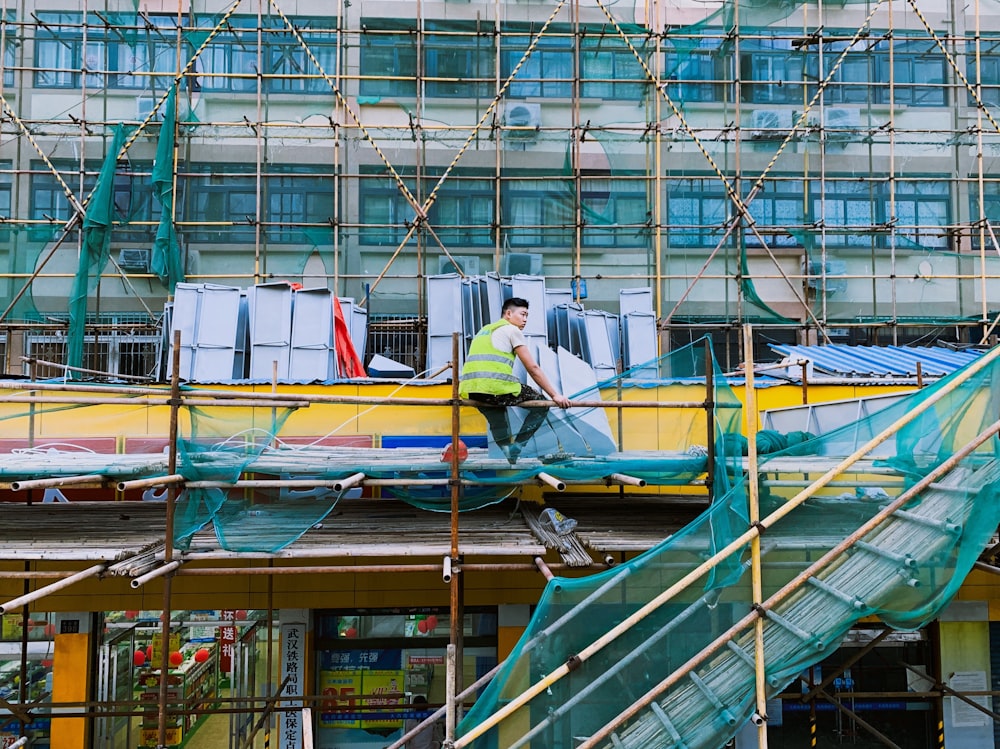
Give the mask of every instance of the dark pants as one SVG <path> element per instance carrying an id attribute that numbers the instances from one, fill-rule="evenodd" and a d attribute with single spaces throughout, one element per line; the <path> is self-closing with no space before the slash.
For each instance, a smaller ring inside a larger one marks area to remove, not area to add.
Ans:
<path id="1" fill-rule="evenodd" d="M 544 407 L 527 409 L 528 413 L 516 437 L 512 436 L 507 408 L 531 400 L 545 400 L 544 396 L 532 388 L 522 384 L 520 393 L 498 395 L 478 393 L 470 393 L 469 398 L 476 402 L 476 407 L 486 418 L 491 433 L 496 443 L 501 446 L 513 444 L 524 445 L 528 442 L 545 420 L 549 409 Z"/>

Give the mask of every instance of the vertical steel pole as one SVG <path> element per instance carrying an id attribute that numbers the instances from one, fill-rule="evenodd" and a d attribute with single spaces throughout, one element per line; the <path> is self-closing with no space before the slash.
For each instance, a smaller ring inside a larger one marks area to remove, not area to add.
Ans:
<path id="1" fill-rule="evenodd" d="M 451 517 L 451 544 L 450 549 L 451 577 L 449 582 L 450 590 L 450 637 L 448 667 L 448 681 L 447 698 L 449 707 L 446 721 L 447 740 L 454 740 L 454 730 L 456 723 L 456 713 L 455 696 L 460 689 L 460 677 L 456 671 L 461 661 L 462 613 L 460 575 L 458 567 L 459 559 L 459 509 L 460 505 L 459 454 L 460 417 L 459 390 L 460 371 L 459 364 L 459 333 L 455 332 L 452 336 L 452 448 L 450 477 Z"/>
<path id="2" fill-rule="evenodd" d="M 171 593 L 173 572 L 164 575 L 163 605 L 161 635 L 159 698 L 158 727 L 158 746 L 165 747 L 166 743 L 169 652 L 169 639 L 171 623 Z M 176 474 L 177 456 L 178 418 L 179 410 L 180 330 L 173 332 L 172 357 L 168 459 L 168 475 Z M 172 562 L 173 552 L 174 520 L 176 483 L 167 485 L 164 542 L 164 564 Z"/>
<path id="3" fill-rule="evenodd" d="M 757 410 L 755 394 L 754 363 L 752 344 L 752 330 L 750 324 L 744 324 L 743 329 L 746 416 L 748 445 L 748 460 L 747 479 L 749 518 L 751 527 L 759 522 L 760 516 L 758 484 L 756 439 L 757 433 Z M 755 624 L 756 713 L 764 720 L 759 721 L 757 727 L 759 749 L 767 749 L 767 723 L 763 617 L 757 617 Z M 752 602 L 755 607 L 760 606 L 763 601 L 760 538 L 758 533 L 751 540 L 751 566 Z"/>
<path id="4" fill-rule="evenodd" d="M 706 339 L 705 348 L 705 379 L 706 393 L 705 402 L 707 434 L 706 440 L 707 454 L 706 464 L 707 468 L 706 479 L 706 486 L 709 500 L 713 501 L 715 465 L 716 461 L 715 436 L 715 417 L 714 376 L 714 363 L 710 339 Z"/>

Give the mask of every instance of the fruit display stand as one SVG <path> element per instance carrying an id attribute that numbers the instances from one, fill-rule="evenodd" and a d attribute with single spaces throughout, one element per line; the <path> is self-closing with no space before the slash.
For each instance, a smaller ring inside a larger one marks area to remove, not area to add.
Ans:
<path id="1" fill-rule="evenodd" d="M 167 671 L 167 702 L 170 707 L 187 711 L 207 708 L 215 703 L 219 679 L 217 649 L 213 644 L 199 644 L 198 648 L 187 646 L 171 654 L 174 660 L 179 660 L 178 653 L 183 660 Z M 158 747 L 160 682 L 160 669 L 143 669 L 138 676 L 139 696 L 143 711 L 139 747 Z M 204 715 L 188 714 L 168 716 L 165 747 L 182 747 Z"/>

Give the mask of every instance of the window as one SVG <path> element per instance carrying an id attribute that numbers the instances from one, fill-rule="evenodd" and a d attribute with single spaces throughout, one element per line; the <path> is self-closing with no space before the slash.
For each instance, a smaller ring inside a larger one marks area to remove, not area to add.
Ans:
<path id="1" fill-rule="evenodd" d="M 479 98 L 492 99 L 496 91 L 495 70 L 495 54 L 493 26 L 489 24 L 482 25 L 476 22 L 455 22 L 427 22 L 424 45 L 426 65 L 426 94 L 430 97 L 453 98 Z"/>
<path id="2" fill-rule="evenodd" d="M 716 178 L 694 178 L 670 179 L 667 190 L 667 219 L 669 226 L 669 244 L 675 247 L 715 247 L 723 236 L 725 223 L 729 214 L 729 202 L 723 184 Z"/>
<path id="3" fill-rule="evenodd" d="M 309 225 L 327 225 L 336 214 L 333 204 L 333 175 L 319 173 L 311 168 L 281 165 L 271 165 L 261 181 L 261 203 L 263 216 L 257 213 L 257 179 L 250 166 L 239 164 L 197 164 L 180 179 L 184 221 L 193 224 L 182 228 L 187 241 L 199 243 L 253 243 L 256 235 L 255 223 L 263 223 L 263 236 L 267 241 L 279 243 L 296 243 L 302 241 L 302 231 Z M 332 243 L 332 232 L 310 234 L 310 241 L 317 242 L 327 235 Z"/>
<path id="4" fill-rule="evenodd" d="M 363 245 L 386 246 L 396 247 L 403 239 L 415 216 L 414 210 L 400 190 L 392 177 L 370 173 L 361 175 L 359 184 L 360 216 L 361 224 L 360 241 Z M 403 178 L 408 190 L 420 200 L 421 196 L 417 193 L 414 178 Z"/>
<path id="5" fill-rule="evenodd" d="M 199 79 L 201 90 L 208 91 L 251 92 L 256 90 L 258 69 L 256 19 L 243 16 L 232 16 L 224 30 L 215 36 L 199 57 L 197 62 L 198 68 L 203 74 Z"/>
<path id="6" fill-rule="evenodd" d="M 742 88 L 743 101 L 754 103 L 783 103 L 800 104 L 810 101 L 815 95 L 818 85 L 834 71 L 824 93 L 825 104 L 903 104 L 911 106 L 938 107 L 947 105 L 945 90 L 947 61 L 932 39 L 921 39 L 864 37 L 852 43 L 852 35 L 846 32 L 838 37 L 775 38 L 746 39 L 741 44 L 741 75 L 746 82 Z M 888 84 L 891 78 L 895 84 L 892 88 Z M 893 58 L 890 71 L 890 50 Z M 846 49 L 844 59 L 837 64 Z M 822 49 L 822 68 L 819 63 Z"/>
<path id="7" fill-rule="evenodd" d="M 359 88 L 360 95 L 370 97 L 397 96 L 413 98 L 416 94 L 416 78 L 417 64 L 416 29 L 413 21 L 403 21 L 389 22 L 384 19 L 369 19 L 362 20 L 363 33 L 360 38 L 360 69 L 362 77 Z"/>
<path id="8" fill-rule="evenodd" d="M 546 34 L 540 37 L 534 49 L 524 61 L 507 90 L 507 97 L 514 98 L 542 97 L 547 98 L 571 98 L 573 91 L 573 37 L 568 35 L 568 28 L 557 30 L 551 26 Z M 501 37 L 502 76 L 505 81 L 521 61 L 533 38 L 529 29 L 523 29 L 524 33 L 504 33 Z M 509 25 L 510 30 L 522 31 L 521 25 Z"/>
<path id="9" fill-rule="evenodd" d="M 633 52 L 615 32 L 599 28 L 588 30 L 581 39 L 580 52 L 581 76 L 583 80 L 581 95 L 586 98 L 611 99 L 640 102 L 652 83 Z M 650 62 L 646 47 L 649 37 L 644 35 L 631 37 L 630 42 L 648 66 Z"/>
<path id="10" fill-rule="evenodd" d="M 984 197 L 984 211 L 980 211 L 978 187 L 974 182 L 978 179 L 974 174 L 971 178 L 973 184 L 968 188 L 970 211 L 971 237 L 974 248 L 979 248 L 979 229 L 976 224 L 982 217 L 986 218 L 996 235 L 1000 240 L 1000 182 L 992 179 L 984 181 L 983 185 Z M 986 229 L 986 246 L 992 249 L 992 238 Z"/>
<path id="11" fill-rule="evenodd" d="M 176 17 L 171 15 L 142 17 L 111 14 L 108 18 L 111 28 L 98 15 L 83 16 L 77 13 L 38 12 L 39 25 L 35 47 L 35 68 L 34 85 L 39 88 L 103 88 L 149 90 L 164 90 L 170 85 L 177 70 L 176 45 Z"/>
<path id="12" fill-rule="evenodd" d="M 569 248 L 573 246 L 575 237 L 574 226 L 575 219 L 570 180 L 534 178 L 525 175 L 505 177 L 502 184 L 504 195 L 502 205 L 504 213 L 502 230 L 505 243 L 514 248 Z"/>
<path id="13" fill-rule="evenodd" d="M 492 98 L 495 93 L 495 45 L 492 25 L 473 22 L 428 21 L 423 32 L 422 47 L 422 66 L 417 63 L 417 30 L 413 20 L 364 19 L 360 42 L 361 58 L 361 74 L 360 95 L 373 97 L 392 96 L 412 97 L 416 95 L 417 77 L 422 68 L 426 96 L 440 98 Z"/>
<path id="14" fill-rule="evenodd" d="M 730 86 L 727 82 L 731 77 L 729 52 L 722 38 L 668 38 L 666 43 L 664 77 L 667 84 L 667 93 L 676 103 L 693 102 L 720 102 L 731 98 L 725 94 Z"/>
<path id="15" fill-rule="evenodd" d="M 255 176 L 245 171 L 241 165 L 195 165 L 191 171 L 197 172 L 182 179 L 183 191 L 184 219 L 194 225 L 183 228 L 183 234 L 190 242 L 213 243 L 254 243 L 256 234 L 254 224 L 257 218 L 257 193 Z"/>
<path id="16" fill-rule="evenodd" d="M 112 241 L 149 241 L 155 232 L 161 209 L 160 205 L 153 197 L 150 163 L 128 163 L 120 161 L 115 175 L 112 220 Z M 53 219 L 60 223 L 67 221 L 73 213 L 70 202 L 55 175 L 40 161 L 33 161 L 30 179 L 30 219 L 37 221 Z M 53 165 L 81 203 L 95 187 L 102 162 L 95 160 L 86 162 L 82 191 L 80 187 L 79 163 L 54 159 Z M 11 176 L 0 172 L 0 215 L 7 216 L 10 210 Z"/>
<path id="17" fill-rule="evenodd" d="M 465 173 L 453 173 L 438 191 L 437 198 L 428 215 L 428 221 L 440 240 L 448 247 L 488 247 L 494 244 L 492 228 L 495 204 L 492 180 Z M 360 236 L 361 244 L 395 247 L 403 240 L 414 218 L 414 210 L 391 177 L 373 174 L 369 176 L 362 175 L 360 186 L 361 227 Z M 422 196 L 427 196 L 437 183 L 436 177 L 429 176 L 424 179 Z M 413 178 L 403 178 L 412 193 L 418 197 Z"/>
<path id="18" fill-rule="evenodd" d="M 13 179 L 12 163 L 8 161 L 0 162 L 0 219 L 7 219 L 11 218 L 12 203 L 11 204 Z M 9 224 L 4 223 L 0 223 L 0 240 L 6 240 L 10 237 Z"/>
<path id="19" fill-rule="evenodd" d="M 177 35 L 183 32 L 185 58 L 195 52 L 190 38 L 204 38 L 217 20 L 213 16 L 200 19 L 197 34 L 177 29 L 176 14 L 148 15 L 111 14 L 103 17 L 93 14 L 86 16 L 68 13 L 37 13 L 40 23 L 35 55 L 36 61 L 35 85 L 40 88 L 100 88 L 166 91 L 178 72 Z M 206 90 L 240 92 L 256 91 L 258 72 L 262 73 L 265 92 L 330 93 L 330 88 L 293 34 L 279 17 L 265 17 L 260 55 L 263 70 L 258 71 L 258 34 L 256 17 L 234 16 L 201 54 L 194 69 L 199 72 L 198 85 Z M 328 75 L 336 72 L 337 44 L 336 19 L 296 18 L 291 19 Z"/>
<path id="20" fill-rule="evenodd" d="M 255 92 L 260 78 L 262 91 L 268 93 L 330 94 L 332 90 L 295 35 L 279 16 L 265 17 L 258 35 L 257 18 L 250 16 L 233 16 L 199 57 L 200 85 L 204 91 Z M 338 72 L 337 59 L 338 35 L 335 18 L 291 17 L 291 21 L 327 76 L 333 76 Z M 214 19 L 209 18 L 202 23 L 212 26 Z"/>
<path id="21" fill-rule="evenodd" d="M 4 41 L 2 64 L 3 64 L 3 86 L 13 86 L 15 82 L 14 69 L 17 64 L 17 50 L 19 45 L 18 28 L 14 23 L 15 18 L 12 12 L 8 11 L 4 16 L 2 29 Z"/>
<path id="22" fill-rule="evenodd" d="M 981 81 L 982 85 L 981 98 L 984 104 L 993 107 L 1000 105 L 1000 38 L 983 38 L 980 43 L 980 56 L 979 67 L 982 77 Z M 976 46 L 974 42 L 968 42 L 966 46 L 966 77 L 970 84 L 974 86 L 980 82 L 977 76 Z M 975 106 L 975 100 L 969 92 L 967 98 L 968 106 Z"/>
<path id="23" fill-rule="evenodd" d="M 266 237 L 270 242 L 289 243 L 301 242 L 303 238 L 302 230 L 309 226 L 316 228 L 321 224 L 326 231 L 309 231 L 309 238 L 312 243 L 332 244 L 333 238 L 330 222 L 337 214 L 334 198 L 333 174 L 319 175 L 297 167 L 292 173 L 268 176 L 263 180 L 267 198 L 267 221 L 271 223 L 266 229 Z"/>
<path id="24" fill-rule="evenodd" d="M 809 94 L 803 90 L 805 57 L 804 50 L 793 47 L 792 39 L 772 38 L 749 38 L 741 41 L 740 52 L 740 71 L 742 80 L 741 95 L 743 101 L 753 103 L 782 103 L 803 104 Z"/>
<path id="25" fill-rule="evenodd" d="M 651 216 L 644 183 L 640 180 L 595 175 L 582 177 L 580 199 L 584 220 L 582 243 L 584 247 L 646 247 L 649 243 L 649 230 L 647 225 Z"/>
<path id="26" fill-rule="evenodd" d="M 770 247 L 795 246 L 801 244 L 800 238 L 796 237 L 796 227 L 803 227 L 806 204 L 804 197 L 804 182 L 800 179 L 775 179 L 765 181 L 762 188 L 747 206 L 749 214 L 754 221 L 757 231 Z M 751 231 L 746 231 L 744 240 L 748 246 L 761 246 L 761 240 Z M 752 189 L 753 181 L 747 181 L 744 191 L 744 201 Z"/>
<path id="27" fill-rule="evenodd" d="M 29 213 L 32 220 L 53 220 L 60 223 L 68 220 L 74 212 L 60 182 L 42 161 L 31 162 Z M 52 164 L 59 173 L 62 180 L 74 193 L 80 202 L 94 188 L 100 167 L 100 163 L 88 163 L 83 182 L 83 195 L 80 194 L 79 163 L 53 159 Z"/>
<path id="28" fill-rule="evenodd" d="M 890 201 L 890 185 L 886 179 L 864 182 L 850 180 L 827 180 L 825 190 L 825 203 L 821 203 L 818 194 L 818 186 L 813 186 L 810 192 L 814 215 L 823 219 L 826 229 L 826 244 L 850 247 L 890 246 L 890 223 L 895 219 L 897 245 L 910 241 L 922 248 L 943 249 L 947 248 L 947 228 L 950 221 L 950 183 L 945 180 L 922 179 L 896 182 L 895 205 Z"/>

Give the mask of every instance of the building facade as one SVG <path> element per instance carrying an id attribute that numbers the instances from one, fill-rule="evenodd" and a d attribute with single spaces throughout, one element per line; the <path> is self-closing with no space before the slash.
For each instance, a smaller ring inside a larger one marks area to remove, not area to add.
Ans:
<path id="1" fill-rule="evenodd" d="M 84 242 L 83 217 L 108 229 L 110 259 L 91 269 L 89 320 L 94 336 L 86 355 L 103 370 L 142 372 L 151 339 L 115 340 L 115 330 L 140 330 L 154 322 L 177 279 L 240 286 L 280 279 L 329 288 L 366 305 L 373 319 L 422 321 L 427 311 L 425 276 L 448 272 L 542 275 L 586 306 L 610 309 L 621 287 L 651 286 L 660 323 L 676 343 L 708 329 L 737 348 L 732 324 L 753 319 L 769 340 L 885 343 L 938 337 L 975 343 L 992 332 L 997 245 L 993 229 L 1000 192 L 992 173 L 999 127 L 993 113 L 1000 84 L 996 8 L 990 2 L 764 4 L 641 2 L 341 3 L 10 3 L 2 28 L 4 137 L 0 150 L 0 213 L 3 217 L 3 323 L 28 323 L 7 330 L 7 364 L 32 351 L 58 360 L 60 343 L 41 325 L 64 322 Z M 113 145 L 118 155 L 109 189 L 93 193 Z"/>

